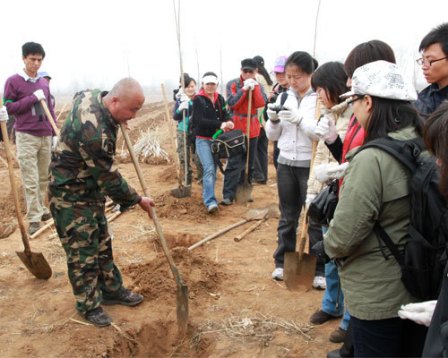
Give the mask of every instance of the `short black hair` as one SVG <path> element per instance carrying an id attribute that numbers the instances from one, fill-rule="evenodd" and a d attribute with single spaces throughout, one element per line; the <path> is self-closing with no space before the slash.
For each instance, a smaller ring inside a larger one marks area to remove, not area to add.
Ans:
<path id="1" fill-rule="evenodd" d="M 296 51 L 289 56 L 285 64 L 285 68 L 290 65 L 295 65 L 299 67 L 302 71 L 303 72 L 307 74 L 312 74 L 318 66 L 318 62 L 311 55 L 306 52 L 300 51 Z"/>
<path id="2" fill-rule="evenodd" d="M 26 42 L 22 47 L 22 55 L 23 57 L 27 57 L 29 55 L 38 54 L 42 55 L 42 58 L 45 58 L 45 52 L 41 44 L 33 42 Z"/>
<path id="3" fill-rule="evenodd" d="M 445 55 L 448 55 L 448 23 L 443 23 L 436 27 L 429 32 L 422 40 L 419 47 L 419 52 L 424 50 L 431 45 L 436 43 L 440 43 L 442 49 Z"/>
<path id="4" fill-rule="evenodd" d="M 371 62 L 382 60 L 393 63 L 396 63 L 395 55 L 393 49 L 386 43 L 380 40 L 370 40 L 372 41 L 365 42 L 358 45 L 354 48 L 352 50 L 347 57 L 344 66 L 348 77 L 352 78 L 355 70 L 359 67 Z"/>
<path id="5" fill-rule="evenodd" d="M 335 105 L 342 102 L 340 95 L 349 91 L 349 89 L 346 84 L 348 77 L 341 62 L 327 62 L 319 67 L 313 74 L 311 80 L 311 86 L 315 92 L 318 86 L 324 89 L 328 97 Z"/>

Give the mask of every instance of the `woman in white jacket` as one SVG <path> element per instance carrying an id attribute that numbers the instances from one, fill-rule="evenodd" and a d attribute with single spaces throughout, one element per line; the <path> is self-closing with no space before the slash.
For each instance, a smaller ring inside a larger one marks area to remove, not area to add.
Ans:
<path id="1" fill-rule="evenodd" d="M 278 226 L 278 246 L 274 253 L 275 269 L 272 274 L 272 279 L 283 280 L 284 252 L 294 252 L 296 247 L 296 235 L 300 213 L 306 197 L 307 187 L 312 151 L 312 140 L 316 123 L 315 117 L 317 94 L 311 89 L 311 77 L 318 64 L 316 60 L 306 52 L 298 51 L 290 55 L 285 65 L 285 70 L 289 88 L 285 94 L 279 96 L 276 103 L 268 106 L 267 112 L 269 120 L 266 124 L 266 133 L 269 140 L 278 141 L 278 146 L 280 153 L 278 158 L 277 181 L 281 215 Z"/>

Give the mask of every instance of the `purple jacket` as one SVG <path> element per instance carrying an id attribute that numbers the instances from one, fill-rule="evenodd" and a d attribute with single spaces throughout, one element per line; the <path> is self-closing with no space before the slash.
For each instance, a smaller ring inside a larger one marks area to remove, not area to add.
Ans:
<path id="1" fill-rule="evenodd" d="M 48 103 L 52 103 L 49 87 L 47 81 L 41 77 L 34 83 L 26 80 L 19 74 L 15 74 L 7 79 L 4 90 L 4 103 L 7 108 L 9 114 L 15 116 L 15 131 L 26 133 L 36 136 L 50 136 L 54 135 L 50 122 L 46 117 L 43 109 L 39 101 L 33 93 L 38 89 L 42 89 L 46 97 Z M 49 104 L 49 109 L 54 119 L 55 119 L 53 106 Z"/>

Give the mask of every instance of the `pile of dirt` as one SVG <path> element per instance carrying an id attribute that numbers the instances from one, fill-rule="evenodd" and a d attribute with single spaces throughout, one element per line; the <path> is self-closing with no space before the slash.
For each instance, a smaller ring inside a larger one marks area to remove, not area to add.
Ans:
<path id="1" fill-rule="evenodd" d="M 179 219 L 178 218 L 199 223 L 203 223 L 208 215 L 205 207 L 202 202 L 201 193 L 197 191 L 192 193 L 191 197 L 180 198 L 176 198 L 167 193 L 165 193 L 155 197 L 155 201 L 157 206 L 157 214 L 162 218 Z"/>

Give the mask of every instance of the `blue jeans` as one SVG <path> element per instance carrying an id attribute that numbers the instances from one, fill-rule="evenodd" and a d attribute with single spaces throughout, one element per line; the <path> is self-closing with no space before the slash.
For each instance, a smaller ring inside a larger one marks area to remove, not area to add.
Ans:
<path id="1" fill-rule="evenodd" d="M 211 145 L 212 141 L 210 140 L 200 138 L 196 138 L 196 152 L 199 157 L 201 163 L 203 168 L 203 202 L 207 208 L 211 205 L 218 205 L 215 195 L 216 171 L 216 166 L 211 150 Z"/>
<path id="2" fill-rule="evenodd" d="M 238 184 L 243 184 L 245 177 L 245 167 L 246 163 L 247 153 L 243 153 L 243 154 L 230 157 L 228 160 L 227 165 L 225 170 L 223 190 L 223 198 L 227 199 L 234 200 Z M 249 165 L 248 182 L 251 183 L 254 170 L 254 165 L 258 141 L 258 137 L 254 138 L 251 138 L 249 142 Z"/>
<path id="3" fill-rule="evenodd" d="M 295 167 L 290 166 L 279 163 L 277 169 L 277 184 L 281 214 L 278 226 L 278 245 L 273 255 L 275 262 L 275 267 L 283 268 L 284 264 L 284 256 L 285 252 L 294 252 L 296 248 L 296 242 L 298 222 L 302 207 L 305 201 L 307 189 L 307 182 L 309 175 L 309 168 Z"/>

